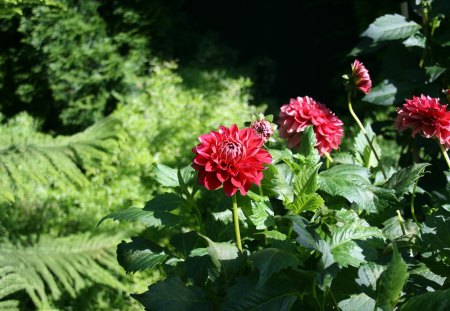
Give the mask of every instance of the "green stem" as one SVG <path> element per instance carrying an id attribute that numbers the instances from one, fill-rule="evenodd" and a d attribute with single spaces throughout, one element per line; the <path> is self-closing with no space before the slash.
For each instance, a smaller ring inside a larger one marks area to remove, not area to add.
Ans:
<path id="1" fill-rule="evenodd" d="M 416 226 L 420 227 L 420 223 L 419 223 L 415 214 L 414 199 L 415 201 L 415 194 L 418 182 L 419 179 L 417 179 L 414 185 L 411 198 L 411 212 L 414 222 L 418 225 Z"/>
<path id="2" fill-rule="evenodd" d="M 444 158 L 446 161 L 449 168 L 450 170 L 450 160 L 446 150 L 445 149 L 443 145 L 438 142 L 442 153 L 444 157 Z"/>
<path id="3" fill-rule="evenodd" d="M 323 155 L 325 156 L 326 160 L 326 168 L 329 169 L 330 165 L 331 162 L 332 164 L 333 160 L 328 152 L 324 152 Z"/>
<path id="4" fill-rule="evenodd" d="M 241 252 L 243 251 L 241 241 L 240 231 L 239 224 L 239 220 L 237 202 L 237 196 L 236 194 L 232 196 L 233 204 L 233 215 L 235 228 L 236 238 L 236 244 L 238 248 Z"/>
<path id="5" fill-rule="evenodd" d="M 404 223 L 403 224 L 403 219 L 401 215 L 399 210 L 396 210 L 398 218 L 399 223 L 402 231 L 403 235 L 406 235 L 406 229 Z"/>
<path id="6" fill-rule="evenodd" d="M 348 107 L 351 114 L 354 119 L 358 125 L 360 129 L 364 135 L 378 163 L 384 178 L 387 180 L 387 174 L 386 174 L 380 159 L 364 127 L 359 119 L 353 110 L 351 100 L 351 91 L 349 91 L 348 94 Z"/>

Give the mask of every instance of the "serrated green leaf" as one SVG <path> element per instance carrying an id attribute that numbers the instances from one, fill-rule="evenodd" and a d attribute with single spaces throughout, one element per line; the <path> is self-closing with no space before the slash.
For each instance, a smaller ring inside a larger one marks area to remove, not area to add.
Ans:
<path id="1" fill-rule="evenodd" d="M 403 43 L 405 47 L 416 47 L 425 48 L 426 40 L 425 36 L 419 31 L 413 35 L 406 39 Z"/>
<path id="2" fill-rule="evenodd" d="M 317 142 L 315 132 L 314 134 L 313 126 L 308 126 L 301 135 L 301 141 L 300 145 L 299 154 L 304 156 L 308 161 L 309 163 L 314 164 L 318 163 L 320 161 L 320 157 L 317 150 L 315 146 Z"/>
<path id="3" fill-rule="evenodd" d="M 278 249 L 274 248 L 267 248 L 257 251 L 250 255 L 249 259 L 253 264 L 259 271 L 260 275 L 258 283 L 258 287 L 263 284 L 275 273 L 283 269 L 290 268 L 296 268 L 300 263 L 299 259 L 294 255 L 283 250 Z"/>
<path id="4" fill-rule="evenodd" d="M 251 201 L 251 209 L 252 213 L 249 217 L 250 221 L 255 225 L 256 229 L 261 230 L 263 230 L 273 225 L 274 221 L 273 216 L 274 214 L 272 210 L 268 205 L 267 202 L 259 202 Z"/>
<path id="5" fill-rule="evenodd" d="M 368 37 L 372 39 L 376 42 L 404 39 L 408 38 L 422 27 L 413 21 L 406 21 L 405 17 L 401 15 L 395 14 L 388 14 L 383 16 L 379 17 L 363 32 L 361 36 Z"/>
<path id="6" fill-rule="evenodd" d="M 431 287 L 435 290 L 440 289 L 444 284 L 447 278 L 439 275 L 430 270 L 425 264 L 421 263 L 409 272 L 411 280 L 415 287 L 419 287 L 421 286 L 424 290 L 429 291 Z"/>
<path id="7" fill-rule="evenodd" d="M 304 167 L 295 175 L 293 185 L 294 193 L 298 196 L 300 196 L 315 193 L 318 188 L 318 171 L 321 165 L 321 163 L 314 166 L 309 166 Z"/>
<path id="8" fill-rule="evenodd" d="M 369 170 L 358 165 L 346 164 L 341 165 L 337 165 L 319 174 L 319 189 L 331 195 L 344 197 L 351 203 L 356 203 L 360 209 L 364 210 L 368 213 L 377 213 L 388 205 L 387 200 L 394 200 L 393 190 L 384 189 L 371 185 L 369 178 Z"/>
<path id="9" fill-rule="evenodd" d="M 427 293 L 411 298 L 406 303 L 401 306 L 400 311 L 412 311 L 423 310 L 444 311 L 450 309 L 450 289 L 445 290 L 438 290 L 433 292 Z"/>
<path id="10" fill-rule="evenodd" d="M 147 202 L 144 208 L 145 211 L 163 211 L 161 212 L 171 211 L 179 207 L 179 206 L 183 204 L 183 199 L 181 198 L 177 195 L 173 193 L 163 193 L 165 194 L 160 194 L 155 196 L 154 198 Z"/>
<path id="11" fill-rule="evenodd" d="M 373 262 L 368 262 L 368 263 L 361 265 L 358 270 L 358 278 L 355 280 L 358 285 L 363 286 L 372 290 L 375 291 L 377 286 L 377 281 L 379 278 L 381 274 L 385 269 L 386 268 Z M 375 300 L 374 303 L 375 305 Z"/>
<path id="12" fill-rule="evenodd" d="M 127 272 L 132 273 L 143 270 L 150 269 L 162 264 L 169 256 L 163 251 L 155 251 L 150 248 L 155 248 L 154 245 L 143 239 L 137 238 L 132 238 L 132 242 L 127 242 L 123 241 L 118 245 L 117 252 L 117 258 L 119 263 Z"/>
<path id="13" fill-rule="evenodd" d="M 404 236 L 403 230 L 399 222 L 398 216 L 394 216 L 383 222 L 383 227 L 382 231 L 386 238 L 392 241 Z M 407 219 L 403 224 L 407 236 L 411 236 L 417 234 L 419 229 L 412 219 Z"/>
<path id="14" fill-rule="evenodd" d="M 392 175 L 386 182 L 383 186 L 385 188 L 394 190 L 398 198 L 402 198 L 404 194 L 412 192 L 412 188 L 417 179 L 418 179 L 424 175 L 425 169 L 429 164 L 427 163 L 420 163 L 418 164 L 414 164 L 406 168 L 401 169 Z"/>
<path id="15" fill-rule="evenodd" d="M 321 208 L 323 206 L 324 202 L 324 201 L 321 196 L 315 193 L 312 194 L 305 195 L 295 198 L 294 202 L 286 206 L 287 209 L 291 211 L 293 215 L 297 215 L 305 211 L 314 211 Z"/>
<path id="16" fill-rule="evenodd" d="M 375 309 L 375 300 L 372 298 L 363 293 L 355 295 L 353 295 L 349 298 L 341 301 L 338 304 L 339 308 L 343 311 L 369 311 L 380 310 L 379 308 Z"/>
<path id="17" fill-rule="evenodd" d="M 307 286 L 311 286 L 312 282 L 312 277 L 303 272 L 301 275 L 292 275 L 296 281 L 292 283 L 292 278 L 282 275 L 275 274 L 270 280 L 261 286 L 258 286 L 258 279 L 257 275 L 253 274 L 243 277 L 237 279 L 235 285 L 227 289 L 227 294 L 221 309 L 223 311 L 243 311 L 290 310 L 300 294 L 306 291 Z"/>
<path id="18" fill-rule="evenodd" d="M 99 221 L 98 226 L 107 219 L 111 219 L 119 221 L 123 221 L 136 222 L 141 223 L 149 227 L 154 227 L 160 229 L 164 227 L 174 227 L 180 220 L 180 216 L 165 212 L 161 212 L 147 211 L 143 209 L 134 207 L 130 207 L 130 208 L 109 214 L 104 217 Z"/>
<path id="19" fill-rule="evenodd" d="M 191 232 L 181 233 L 175 234 L 170 240 L 170 244 L 179 252 L 180 252 L 182 257 L 184 258 L 188 257 L 192 250 L 196 248 L 200 247 L 200 245 L 204 243 L 203 239 L 195 232 L 193 231 L 189 231 Z"/>
<path id="20" fill-rule="evenodd" d="M 245 256 L 239 251 L 237 247 L 233 244 L 222 242 L 215 242 L 211 240 L 206 236 L 202 236 L 207 242 L 209 246 L 207 248 L 209 254 L 211 258 L 213 264 L 215 268 L 219 272 L 224 274 L 227 279 L 232 279 L 239 270 L 245 261 Z"/>
<path id="21" fill-rule="evenodd" d="M 377 85 L 373 87 L 370 93 L 364 96 L 361 100 L 374 104 L 384 106 L 389 106 L 393 104 L 395 100 L 397 93 L 397 87 L 392 83 L 388 80 L 384 80 L 384 81 Z"/>
<path id="22" fill-rule="evenodd" d="M 270 231 L 265 231 L 261 233 L 257 233 L 259 234 L 263 234 L 266 238 L 276 240 L 282 241 L 286 240 L 287 236 L 284 234 L 278 231 L 274 230 L 268 230 Z"/>
<path id="23" fill-rule="evenodd" d="M 263 171 L 264 177 L 262 181 L 262 187 L 265 195 L 272 196 L 278 199 L 283 201 L 292 202 L 294 195 L 291 185 L 294 175 L 292 171 L 288 165 L 284 163 L 273 165 L 269 165 L 266 170 Z"/>
<path id="24" fill-rule="evenodd" d="M 356 137 L 355 136 L 354 148 L 357 153 L 356 154 L 357 158 L 362 166 L 367 167 L 378 167 L 378 162 L 363 132 L 359 131 Z M 379 157 L 382 157 L 381 149 L 375 139 L 376 136 L 371 127 L 369 123 L 365 125 L 365 130 L 367 135 L 371 141 L 373 146 Z"/>
<path id="25" fill-rule="evenodd" d="M 428 78 L 428 82 L 431 83 L 433 82 L 443 74 L 447 69 L 438 65 L 433 65 L 435 66 L 431 66 L 425 67 L 425 71 Z"/>
<path id="26" fill-rule="evenodd" d="M 296 240 L 299 245 L 308 249 L 313 250 L 317 250 L 317 242 L 319 238 L 316 232 L 312 230 L 308 230 L 308 221 L 304 218 L 300 216 L 287 216 L 288 219 L 292 221 L 293 228 L 294 232 L 296 232 L 298 236 Z"/>
<path id="27" fill-rule="evenodd" d="M 186 286 L 178 277 L 174 277 L 156 283 L 150 286 L 149 287 L 148 291 L 142 294 L 133 294 L 132 297 L 136 299 L 148 310 L 163 311 L 213 311 L 213 306 L 206 294 L 201 288 L 193 286 Z"/>
<path id="28" fill-rule="evenodd" d="M 186 275 L 188 279 L 192 279 L 195 285 L 204 286 L 207 281 L 208 277 L 212 280 L 215 280 L 220 274 L 220 269 L 213 262 L 210 256 L 207 248 L 196 248 L 198 249 L 193 249 L 188 258 L 184 262 L 186 269 Z"/>
<path id="29" fill-rule="evenodd" d="M 443 210 L 441 210 L 431 215 L 427 215 L 424 225 L 421 229 L 422 244 L 422 248 L 428 252 L 432 252 L 434 257 L 441 260 L 448 261 L 450 257 L 450 213 Z"/>
<path id="30" fill-rule="evenodd" d="M 154 167 L 154 172 L 156 181 L 161 185 L 165 187 L 179 187 L 180 185 L 178 177 L 178 169 L 171 168 L 163 164 L 157 163 Z M 194 171 L 192 167 L 188 166 L 180 169 L 180 174 L 183 180 L 187 185 L 192 178 Z"/>
<path id="31" fill-rule="evenodd" d="M 335 261 L 345 268 L 350 265 L 357 267 L 362 263 L 366 262 L 363 247 L 360 243 L 356 243 L 356 241 L 363 241 L 374 238 L 379 238 L 384 239 L 384 237 L 381 230 L 375 227 L 370 227 L 368 223 L 364 220 L 359 218 L 355 212 L 351 210 L 341 210 L 336 213 L 337 218 L 346 219 L 350 219 L 343 224 L 338 224 L 332 228 L 332 232 L 330 240 L 331 253 L 332 253 Z M 365 247 L 370 247 L 366 245 Z"/>
<path id="32" fill-rule="evenodd" d="M 284 159 L 291 159 L 292 157 L 292 152 L 288 149 L 278 150 L 280 149 L 268 149 L 268 152 L 271 154 L 272 158 L 272 164 L 275 164 L 279 162 Z"/>
<path id="33" fill-rule="evenodd" d="M 407 266 L 403 259 L 399 253 L 396 248 L 394 248 L 393 255 L 392 259 L 387 268 L 381 275 L 379 281 L 377 289 L 378 292 L 376 301 L 376 305 L 384 311 L 392 311 L 397 303 L 403 288 L 408 278 Z"/>

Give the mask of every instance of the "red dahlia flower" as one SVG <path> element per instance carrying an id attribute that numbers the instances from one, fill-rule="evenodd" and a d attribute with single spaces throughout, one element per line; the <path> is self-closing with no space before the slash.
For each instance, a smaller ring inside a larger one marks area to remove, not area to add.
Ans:
<path id="1" fill-rule="evenodd" d="M 200 144 L 192 149 L 196 155 L 192 163 L 193 168 L 199 172 L 198 177 L 198 183 L 205 186 L 209 190 L 213 190 L 218 188 L 223 185 L 224 192 L 229 196 L 233 196 L 239 190 L 244 196 L 250 188 L 252 183 L 259 185 L 263 175 L 264 164 L 268 164 L 272 162 L 272 157 L 266 150 L 260 147 L 264 144 L 264 140 L 257 135 L 254 130 L 247 128 L 239 130 L 235 124 L 228 128 L 221 126 L 218 132 L 214 131 L 199 137 Z"/>
<path id="2" fill-rule="evenodd" d="M 354 86 L 366 94 L 369 94 L 371 90 L 372 86 L 372 82 L 369 75 L 368 71 L 363 64 L 356 59 L 355 60 L 351 66 L 352 68 L 352 79 Z"/>
<path id="3" fill-rule="evenodd" d="M 262 119 L 261 120 L 257 120 L 251 123 L 250 128 L 254 130 L 259 137 L 260 137 L 266 142 L 268 141 L 273 133 L 273 130 L 272 125 L 269 121 Z"/>
<path id="4" fill-rule="evenodd" d="M 450 147 L 450 113 L 446 109 L 446 105 L 441 105 L 438 98 L 432 98 L 428 96 L 422 95 L 419 97 L 413 96 L 413 99 L 407 100 L 403 107 L 397 110 L 398 115 L 395 120 L 395 127 L 402 131 L 411 128 L 413 137 L 418 133 L 427 138 L 436 137 L 443 146 L 448 150 Z"/>
<path id="5" fill-rule="evenodd" d="M 321 155 L 326 152 L 330 153 L 332 149 L 338 149 L 343 133 L 343 124 L 341 120 L 324 105 L 307 96 L 289 100 L 290 103 L 282 106 L 278 122 L 280 126 L 279 129 L 280 137 L 288 139 L 288 147 L 293 148 L 300 146 L 300 133 L 304 131 L 307 126 L 312 125 L 317 139 L 316 147 Z"/>

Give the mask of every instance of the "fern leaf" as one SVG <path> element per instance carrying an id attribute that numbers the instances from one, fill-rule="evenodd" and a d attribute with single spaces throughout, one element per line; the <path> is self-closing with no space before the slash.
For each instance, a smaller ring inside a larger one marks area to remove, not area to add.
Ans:
<path id="1" fill-rule="evenodd" d="M 59 298 L 64 292 L 74 297 L 80 289 L 91 284 L 100 284 L 124 291 L 124 285 L 117 280 L 117 275 L 123 275 L 122 269 L 116 264 L 115 246 L 124 235 L 116 236 L 102 235 L 92 236 L 88 234 L 82 234 L 59 238 L 44 236 L 36 243 L 30 246 L 14 245 L 10 243 L 0 244 L 0 275 L 5 270 L 13 273 L 21 279 L 26 281 L 27 286 L 19 289 L 25 288 L 33 303 L 38 307 L 48 306 L 48 302 Z M 3 276 L 0 280 L 0 294 L 10 292 L 17 289 L 8 287 L 8 283 L 2 283 Z"/>
<path id="2" fill-rule="evenodd" d="M 4 299 L 8 296 L 22 290 L 26 288 L 26 284 L 24 280 L 23 280 L 21 276 L 15 273 L 13 267 L 4 265 L 6 266 L 1 265 L 0 268 L 0 310 L 19 310 L 19 301 L 11 299 Z M 0 261 L 0 265 L 2 264 Z"/>
<path id="3" fill-rule="evenodd" d="M 63 189 L 85 186 L 88 182 L 87 175 L 94 174 L 110 157 L 112 152 L 116 150 L 123 137 L 124 132 L 118 119 L 108 118 L 82 132 L 71 136 L 63 136 L 53 137 L 49 135 L 37 132 L 35 128 L 29 125 L 24 127 L 21 123 L 17 124 L 0 126 L 0 187 L 2 191 L 0 195 L 0 200 L 12 202 L 15 198 L 21 198 L 31 191 L 36 191 L 36 186 L 46 190 L 50 187 L 57 187 Z"/>

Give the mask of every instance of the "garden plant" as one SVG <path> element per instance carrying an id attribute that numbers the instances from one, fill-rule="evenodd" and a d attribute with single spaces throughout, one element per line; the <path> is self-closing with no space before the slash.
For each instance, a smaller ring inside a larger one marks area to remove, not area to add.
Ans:
<path id="1" fill-rule="evenodd" d="M 182 31 L 183 17 L 173 4 L 162 1 L 40 1 L 0 0 L 0 38 L 7 38 L 0 57 L 0 310 L 151 310 L 158 311 L 235 310 L 402 310 L 450 310 L 450 118 L 450 3 L 446 0 L 402 1 L 402 12 L 389 13 L 390 6 L 363 30 L 360 43 L 341 61 L 343 70 L 320 79 L 338 81 L 340 93 L 331 104 L 325 102 L 316 94 L 286 94 L 287 101 L 257 106 L 251 104 L 251 91 L 260 92 L 239 70 L 211 69 L 204 64 L 222 56 L 214 44 L 188 61 L 168 61 L 159 45 L 167 40 L 175 50 L 176 31 Z"/>

